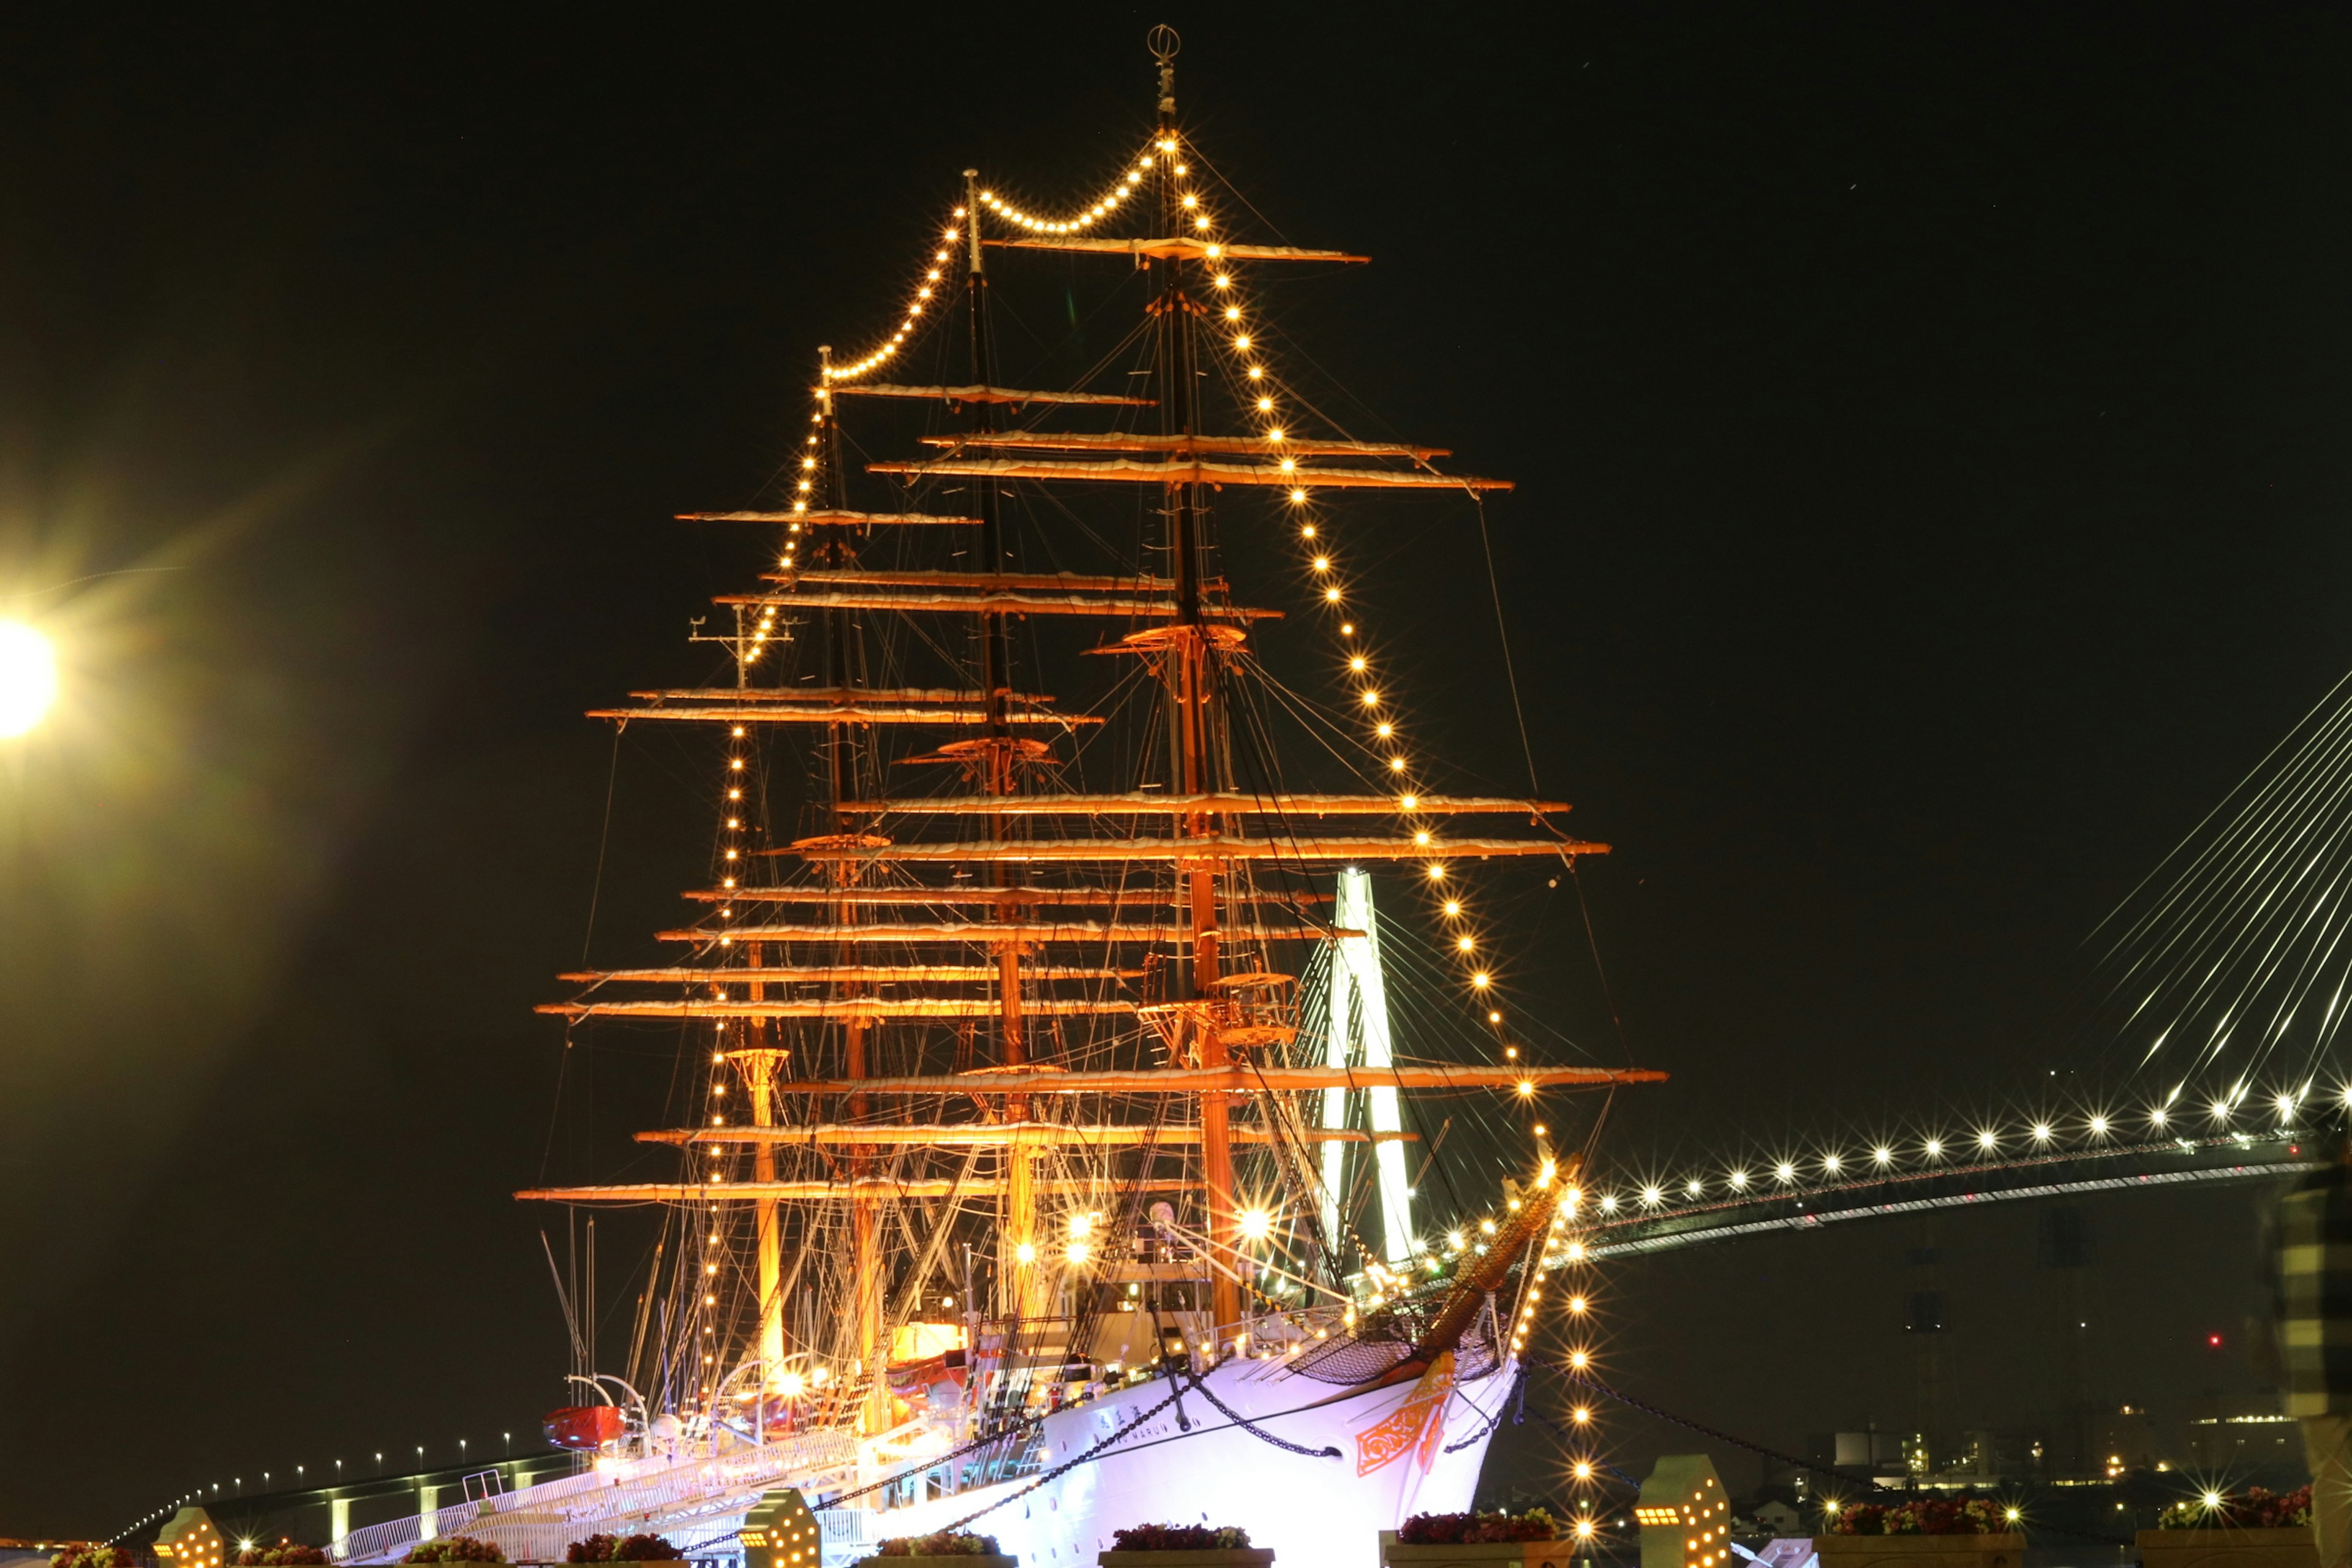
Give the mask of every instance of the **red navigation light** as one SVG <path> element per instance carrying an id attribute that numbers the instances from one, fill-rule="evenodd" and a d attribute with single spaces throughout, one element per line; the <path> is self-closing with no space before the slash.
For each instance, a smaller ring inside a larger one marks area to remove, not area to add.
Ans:
<path id="1" fill-rule="evenodd" d="M 2223 1345 L 2223 1336 L 2218 1332 L 2212 1332 L 2206 1335 L 2206 1342 L 2209 1348 L 2218 1349 Z"/>

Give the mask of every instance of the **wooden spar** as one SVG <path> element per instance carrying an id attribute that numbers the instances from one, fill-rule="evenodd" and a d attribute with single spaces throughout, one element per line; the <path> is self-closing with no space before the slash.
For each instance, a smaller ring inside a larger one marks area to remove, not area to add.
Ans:
<path id="1" fill-rule="evenodd" d="M 639 1131 L 633 1136 L 638 1142 L 669 1144 L 882 1144 L 989 1147 L 1020 1144 L 1041 1146 L 1197 1146 L 1203 1133 L 1198 1125 L 1101 1124 L 1084 1126 L 1043 1122 L 932 1124 L 824 1123 L 796 1126 L 719 1126 Z M 1310 1134 L 1314 1142 L 1380 1142 L 1421 1141 L 1418 1132 L 1315 1128 Z M 1263 1128 L 1234 1129 L 1235 1140 L 1258 1143 L 1275 1142 L 1276 1134 Z"/>
<path id="2" fill-rule="evenodd" d="M 674 999 L 608 1002 L 541 1004 L 533 1008 L 536 1013 L 573 1018 L 605 1017 L 686 1018 L 809 1018 L 851 1020 L 895 1018 L 965 1018 L 994 1016 L 999 1009 L 993 997 L 948 998 L 890 998 L 849 996 L 820 999 L 761 1000 Z M 1027 1000 L 1028 1010 L 1044 1015 L 1071 1016 L 1134 1013 L 1139 1003 L 1130 1000 L 1090 1000 L 1045 997 Z"/>
<path id="3" fill-rule="evenodd" d="M 1222 243 L 1181 237 L 1123 239 L 1089 237 L 988 239 L 988 246 L 1015 248 L 1111 254 L 1173 260 L 1264 260 L 1314 261 L 1363 264 L 1371 260 L 1368 256 L 1291 247 Z"/>
<path id="4" fill-rule="evenodd" d="M 995 590 L 1033 590 L 1129 594 L 1168 591 L 1174 585 L 1169 580 L 1147 575 L 1114 576 L 1071 574 L 991 574 L 942 571 L 867 571 L 847 572 L 797 571 L 763 573 L 763 580 L 831 587 L 870 586 L 933 586 Z"/>
<path id="5" fill-rule="evenodd" d="M 563 973 L 556 979 L 574 984 L 765 984 L 819 982 L 906 982 L 974 983 L 994 980 L 998 972 L 994 966 L 938 964 L 885 965 L 835 964 L 752 968 L 725 968 L 670 966 Z M 1024 967 L 1024 976 L 1043 980 L 1120 979 L 1140 978 L 1144 971 L 1131 968 L 1044 965 Z"/>
<path id="6" fill-rule="evenodd" d="M 1167 618 L 1178 613 L 1171 602 L 1142 598 L 1090 598 L 1080 595 L 1056 595 L 1033 593 L 950 594 L 872 594 L 784 592 L 758 595 L 714 596 L 712 603 L 794 608 L 835 608 L 887 611 L 934 611 L 958 614 L 1083 615 Z M 1204 606 L 1202 614 L 1213 618 L 1247 621 L 1281 618 L 1285 612 L 1237 606 Z"/>
<path id="7" fill-rule="evenodd" d="M 1118 1070 L 1064 1070 L 1048 1068 L 838 1080 L 778 1080 L 777 1094 L 836 1095 L 853 1092 L 967 1095 L 1097 1093 L 1139 1094 L 1165 1093 L 1201 1094 L 1386 1089 L 1431 1091 L 1511 1089 L 1530 1094 L 1542 1089 L 1580 1089 L 1667 1080 L 1667 1074 L 1654 1069 L 1427 1065 L 1379 1068 L 1257 1066 L 1245 1064 L 1213 1068 L 1150 1068 Z M 1302 1134 L 1308 1142 L 1321 1136 L 1319 1128 Z"/>
<path id="8" fill-rule="evenodd" d="M 1037 795 L 1005 800 L 986 796 L 917 797 L 900 800 L 844 803 L 839 809 L 856 813 L 950 816 L 989 814 L 1104 816 L 1180 814 L 1196 811 L 1225 816 L 1401 816 L 1477 814 L 1547 816 L 1565 814 L 1572 808 L 1565 802 L 1433 795 L 1395 795 L 1285 793 L 1258 795 L 1182 795 L 1139 790 L 1117 794 Z"/>
<path id="9" fill-rule="evenodd" d="M 660 1183 L 525 1189 L 513 1194 L 518 1200 L 563 1202 L 742 1202 L 934 1199 L 1000 1196 L 1006 1188 L 1002 1179 L 977 1176 L 967 1178 L 908 1178 L 869 1177 L 836 1182 L 798 1181 L 717 1183 Z M 1098 1197 L 1105 1194 L 1140 1191 L 1170 1192 L 1192 1190 L 1198 1184 L 1179 1179 L 1136 1179 L 1107 1174 L 1101 1181 L 1036 1180 L 1032 1189 L 1044 1195 Z"/>
<path id="10" fill-rule="evenodd" d="M 677 521 L 710 521 L 774 522 L 805 525 L 900 526 L 905 525 L 977 526 L 979 519 L 916 513 L 887 513 L 826 509 L 804 510 L 738 510 L 674 514 Z"/>
<path id="11" fill-rule="evenodd" d="M 775 924 L 675 930 L 656 932 L 657 940 L 726 945 L 732 941 L 828 942 L 862 942 L 921 941 L 970 942 L 1005 939 L 1063 942 L 1157 942 L 1191 940 L 1184 928 L 1173 922 L 1156 924 L 1113 924 L 1092 922 L 986 921 L 916 922 L 901 921 L 873 924 L 840 923 Z M 1319 941 L 1364 933 L 1307 927 L 1249 925 L 1223 927 L 1226 936 L 1250 939 Z"/>
<path id="12" fill-rule="evenodd" d="M 746 688 L 659 689 L 628 693 L 638 700 L 724 702 L 868 702 L 979 704 L 983 695 L 977 690 L 955 689 L 913 689 L 825 688 Z M 1015 703 L 1034 705 L 1054 701 L 1051 696 L 1012 694 L 1006 700 Z"/>
<path id="13" fill-rule="evenodd" d="M 724 707 L 673 707 L 656 704 L 637 709 L 588 710 L 586 717 L 604 720 L 774 724 L 837 724 L 842 723 L 967 726 L 981 722 L 982 710 L 915 705 L 896 708 L 853 701 L 829 705 L 790 707 L 778 703 L 751 703 Z M 1026 708 L 1005 714 L 1007 723 L 1067 727 L 1102 724 L 1104 718 Z"/>
<path id="14" fill-rule="evenodd" d="M 1256 838 L 1212 834 L 1191 837 L 898 844 L 877 847 L 820 847 L 764 854 L 794 853 L 812 860 L 918 862 L 931 861 L 1098 862 L 1224 860 L 1437 860 L 1494 857 L 1597 855 L 1610 853 L 1609 845 L 1582 840 L 1458 839 L 1378 838 Z"/>
<path id="15" fill-rule="evenodd" d="M 1131 459 L 1084 460 L 942 458 L 918 462 L 869 462 L 868 472 L 919 477 L 966 477 L 1080 481 L 1255 486 L 1280 488 L 1396 488 L 1508 491 L 1515 481 L 1421 471 L 1243 465 L 1196 460 L 1192 462 L 1147 462 Z"/>
<path id="16" fill-rule="evenodd" d="M 1284 456 L 1329 456 L 1350 455 L 1398 458 L 1419 461 L 1452 455 L 1451 449 L 1410 444 L 1287 437 L 1278 441 L 1264 437 L 1158 435 L 1146 433 L 1061 433 L 1036 431 L 1010 431 L 981 435 L 923 436 L 920 444 L 954 450 L 968 448 L 1098 451 L 1165 452 L 1180 455 L 1204 453 Z"/>
<path id="17" fill-rule="evenodd" d="M 1152 406 L 1154 400 L 1123 395 L 1060 391 L 1018 390 L 975 384 L 963 386 L 880 384 L 831 385 L 831 395 L 986 404 L 1029 404 Z"/>
<path id="18" fill-rule="evenodd" d="M 915 887 L 852 889 L 838 895 L 828 889 L 804 885 L 761 885 L 730 889 L 688 889 L 680 896 L 690 900 L 713 903 L 752 902 L 839 903 L 900 906 L 987 904 L 1127 907 L 1139 909 L 1167 907 L 1166 889 Z M 1331 903 L 1331 894 L 1300 891 L 1237 893 L 1226 901 L 1286 907 Z"/>

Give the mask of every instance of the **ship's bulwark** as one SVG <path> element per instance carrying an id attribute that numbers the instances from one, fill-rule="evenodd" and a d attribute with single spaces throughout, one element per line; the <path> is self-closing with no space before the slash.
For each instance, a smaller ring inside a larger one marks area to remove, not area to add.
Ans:
<path id="1" fill-rule="evenodd" d="M 1116 1529 L 1150 1521 L 1241 1526 L 1286 1568 L 1378 1568 L 1378 1535 L 1414 1513 L 1468 1510 L 1496 1422 L 1516 1381 L 1517 1363 L 1507 1361 L 1471 1382 L 1410 1382 L 1334 1399 L 1334 1387 L 1289 1373 L 1282 1362 L 1231 1361 L 1205 1375 L 1209 1391 L 1266 1434 L 1309 1450 L 1338 1449 L 1338 1458 L 1294 1453 L 1233 1422 L 1187 1382 L 1181 1404 L 1188 1433 L 1171 1405 L 1102 1455 L 1030 1491 L 1034 1479 L 1011 1481 L 877 1513 L 874 1538 L 929 1533 L 1008 1499 L 966 1528 L 994 1536 L 1028 1568 L 1089 1568 Z M 1065 1462 L 1170 1396 L 1171 1384 L 1158 1379 L 1048 1417 L 1046 1469 Z"/>

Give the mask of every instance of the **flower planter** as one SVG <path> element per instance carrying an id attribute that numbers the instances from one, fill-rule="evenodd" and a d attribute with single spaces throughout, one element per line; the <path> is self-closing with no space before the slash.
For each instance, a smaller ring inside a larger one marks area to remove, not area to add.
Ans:
<path id="1" fill-rule="evenodd" d="M 966 1553 L 967 1554 L 906 1556 L 870 1556 L 858 1560 L 859 1565 L 873 1564 L 877 1568 L 1018 1568 L 1018 1557 L 1010 1554 Z"/>
<path id="2" fill-rule="evenodd" d="M 1274 1550 L 1255 1548 L 1215 1548 L 1164 1551 L 1101 1551 L 1097 1556 L 1100 1568 L 1268 1568 L 1276 1560 Z"/>
<path id="3" fill-rule="evenodd" d="M 1822 1568 L 2021 1568 L 2026 1542 L 2021 1533 L 1954 1534 L 1828 1535 L 1812 1538 Z"/>
<path id="4" fill-rule="evenodd" d="M 2311 1528 L 2302 1527 L 2197 1530 L 2144 1530 L 2137 1532 L 2137 1541 L 2145 1568 L 2318 1568 Z"/>
<path id="5" fill-rule="evenodd" d="M 1494 1568 L 1497 1565 L 1513 1565 L 1517 1568 L 1575 1568 L 1580 1552 L 1591 1555 L 1591 1543 L 1565 1539 L 1450 1543 L 1404 1543 L 1397 1542 L 1393 1531 L 1381 1532 L 1381 1568 Z"/>

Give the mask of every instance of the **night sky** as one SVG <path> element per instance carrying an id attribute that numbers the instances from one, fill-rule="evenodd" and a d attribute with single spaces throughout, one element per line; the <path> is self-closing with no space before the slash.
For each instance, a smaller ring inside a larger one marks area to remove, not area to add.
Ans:
<path id="1" fill-rule="evenodd" d="M 555 1110 L 561 1026 L 529 1011 L 580 958 L 612 781 L 596 957 L 645 953 L 708 846 L 698 781 L 675 746 L 622 748 L 581 710 L 697 674 L 686 620 L 745 579 L 751 542 L 666 519 L 756 500 L 802 428 L 814 345 L 870 339 L 908 255 L 969 163 L 1048 196 L 1085 187 L 1148 123 L 1150 23 L 1184 31 L 1178 89 L 1192 134 L 1291 242 L 1367 250 L 1374 265 L 1295 293 L 1291 329 L 1384 425 L 1521 484 L 1489 517 L 1540 783 L 1618 851 L 1583 879 L 1628 1045 L 1617 1046 L 1569 893 L 1521 905 L 1520 973 L 1569 1037 L 1676 1075 L 1618 1107 L 1611 1147 L 1633 1161 L 1695 1158 L 1734 1133 L 1811 1135 L 1951 1108 L 2016 1110 L 2057 1081 L 2127 1081 L 2079 1013 L 2095 922 L 2352 662 L 2351 290 L 2352 20 L 2334 7 L 845 7 L 697 19 L 677 9 L 11 11 L 0 18 L 0 612 L 48 625 L 68 661 L 61 713 L 0 769 L 0 1534 L 109 1531 L 193 1485 L 527 1432 L 563 1395 L 564 1340 L 531 1214 L 506 1194 L 648 1116 L 624 1071 Z M 1899 1299 L 1908 1229 L 1864 1227 L 1629 1266 L 1607 1286 L 1614 1371 L 1662 1404 L 1769 1443 L 1912 1415 Z M 2203 1389 L 2254 1386 L 2235 1346 L 2255 1301 L 2252 1192 L 2095 1203 L 2099 1392 L 2181 1418 Z M 1525 785 L 1473 513 L 1383 509 L 1369 588 L 1462 787 Z M 2027 1208 L 1942 1221 L 1971 1426 L 2046 1420 L 2054 1307 Z M 1629 1467 L 1670 1440 L 1626 1428 Z"/>

